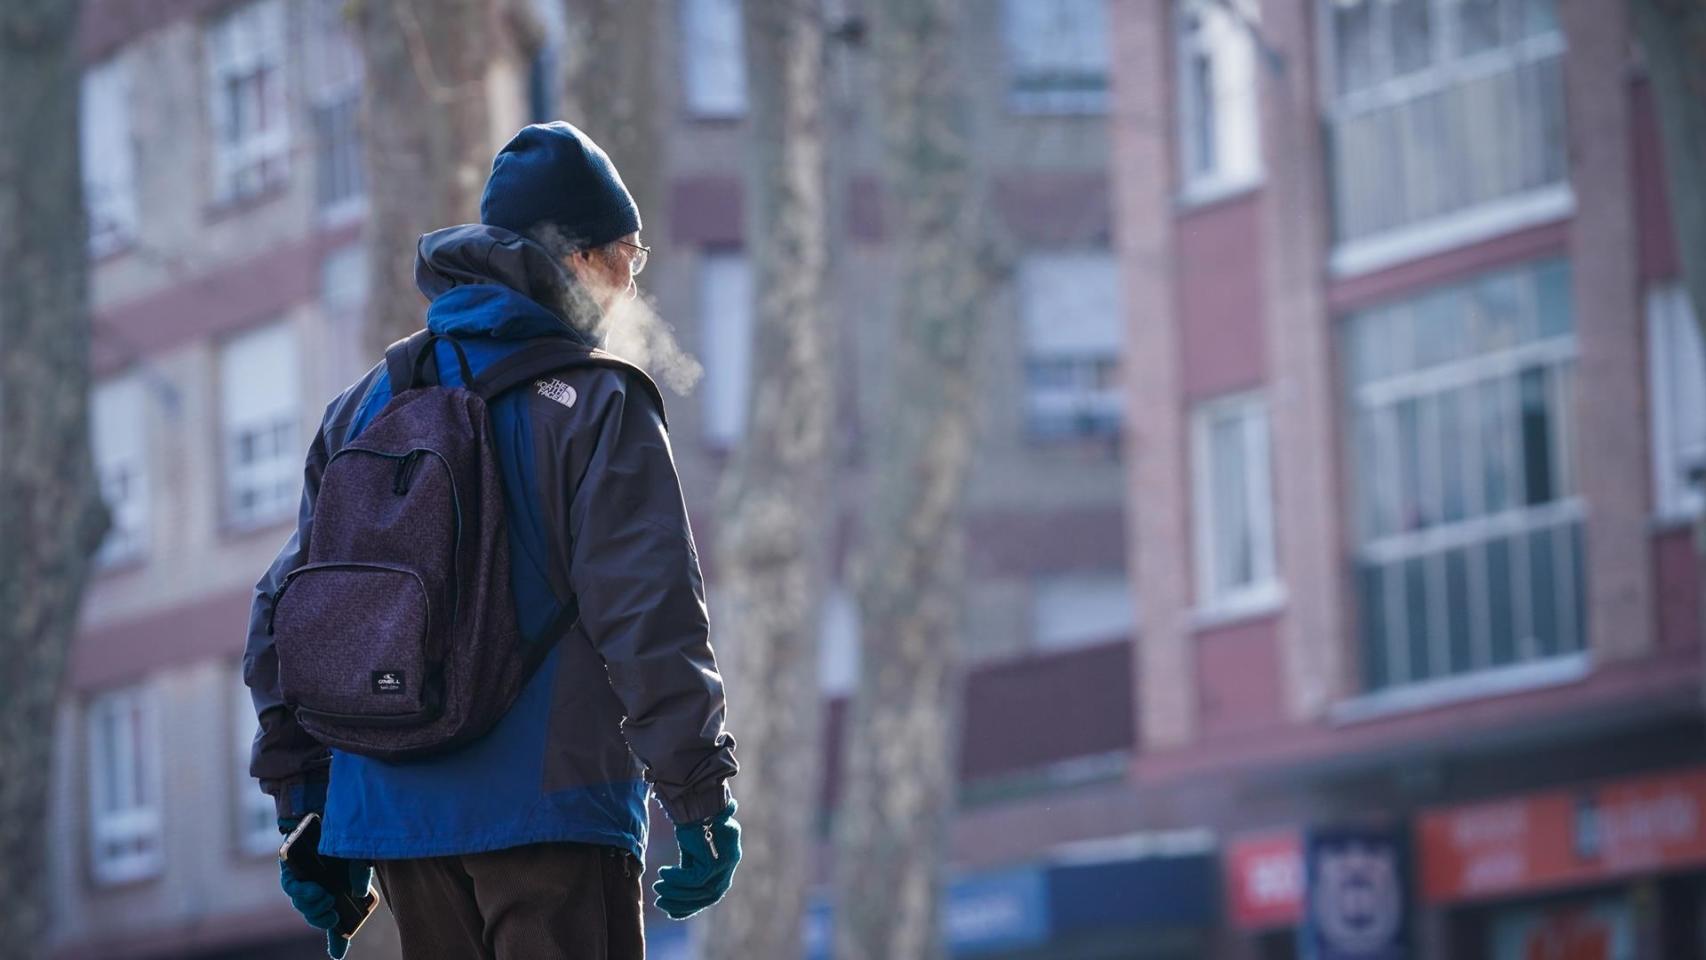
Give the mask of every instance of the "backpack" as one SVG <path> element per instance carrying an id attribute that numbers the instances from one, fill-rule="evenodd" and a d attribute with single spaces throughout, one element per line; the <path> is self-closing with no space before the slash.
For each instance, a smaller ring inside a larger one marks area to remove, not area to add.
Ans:
<path id="1" fill-rule="evenodd" d="M 505 499 L 487 404 L 506 390 L 572 366 L 607 366 L 627 370 L 663 405 L 650 378 L 614 356 L 560 337 L 529 341 L 474 378 L 462 347 L 453 337 L 422 331 L 389 347 L 385 359 L 393 397 L 357 438 L 332 454 L 322 474 L 305 561 L 286 575 L 272 596 L 268 628 L 274 639 L 283 699 L 305 731 L 328 746 L 379 759 L 399 760 L 446 750 L 483 735 L 506 713 L 552 646 L 578 620 L 578 604 L 568 597 L 561 617 L 529 644 L 519 628 L 511 582 Z M 438 382 L 434 343 L 444 339 L 455 353 L 465 387 L 444 387 Z"/>

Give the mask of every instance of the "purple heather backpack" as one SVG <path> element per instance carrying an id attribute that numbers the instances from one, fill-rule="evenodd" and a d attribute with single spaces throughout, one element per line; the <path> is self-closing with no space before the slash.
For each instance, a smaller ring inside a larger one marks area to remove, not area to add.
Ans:
<path id="1" fill-rule="evenodd" d="M 564 615 L 530 646 L 519 629 L 511 583 L 505 501 L 486 403 L 506 390 L 566 367 L 593 365 L 639 371 L 609 354 L 559 338 L 530 341 L 474 378 L 460 343 L 424 330 L 389 347 L 385 361 L 394 396 L 357 438 L 333 453 L 322 474 L 305 562 L 290 572 L 273 595 L 268 630 L 274 634 L 283 697 L 307 732 L 329 746 L 380 759 L 397 760 L 444 750 L 476 738 L 502 718 L 553 644 L 575 621 L 577 606 L 569 597 Z M 439 386 L 433 344 L 442 339 L 453 347 L 467 388 Z M 633 378 L 657 395 L 648 378 Z"/>

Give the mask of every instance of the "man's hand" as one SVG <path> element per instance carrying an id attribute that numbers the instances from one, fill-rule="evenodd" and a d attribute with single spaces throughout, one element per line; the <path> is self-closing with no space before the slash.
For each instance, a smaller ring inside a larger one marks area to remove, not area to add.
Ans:
<path id="1" fill-rule="evenodd" d="M 722 812 L 701 822 L 676 825 L 675 830 L 680 856 L 680 865 L 662 868 L 653 889 L 657 895 L 656 906 L 674 920 L 683 920 L 718 902 L 728 891 L 735 870 L 741 858 L 740 825 L 734 818 L 737 806 L 733 800 Z"/>
<path id="2" fill-rule="evenodd" d="M 347 952 L 350 941 L 336 932 L 338 917 L 334 892 L 315 882 L 297 877 L 288 864 L 280 861 L 280 886 L 290 899 L 293 906 L 311 926 L 325 931 L 327 942 L 327 952 L 331 960 L 341 960 Z M 348 890 L 366 892 L 371 883 L 373 868 L 369 862 L 325 857 L 326 862 L 335 866 L 342 866 L 347 870 Z M 295 820 L 280 820 L 280 832 L 287 834 L 297 825 Z"/>

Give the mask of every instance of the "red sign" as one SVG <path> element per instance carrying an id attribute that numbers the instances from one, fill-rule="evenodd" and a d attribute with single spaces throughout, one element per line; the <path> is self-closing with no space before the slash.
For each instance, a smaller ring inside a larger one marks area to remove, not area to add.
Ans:
<path id="1" fill-rule="evenodd" d="M 1304 899 L 1302 837 L 1295 829 L 1234 838 L 1225 848 L 1225 874 L 1228 885 L 1227 897 L 1234 920 L 1240 928 L 1263 929 L 1296 925 L 1302 915 Z"/>
<path id="2" fill-rule="evenodd" d="M 1424 899 L 1439 902 L 1502 895 L 1552 887 L 1577 885 L 1706 862 L 1706 768 L 1674 774 L 1635 779 L 1430 812 L 1419 818 L 1417 830 Z"/>

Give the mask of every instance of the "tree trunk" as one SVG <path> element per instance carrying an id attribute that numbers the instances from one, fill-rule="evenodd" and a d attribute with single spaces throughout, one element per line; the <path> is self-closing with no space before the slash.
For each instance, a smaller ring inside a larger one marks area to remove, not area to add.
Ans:
<path id="1" fill-rule="evenodd" d="M 834 512 L 827 471 L 833 398 L 826 302 L 828 227 L 824 102 L 824 39 L 821 24 L 797 4 L 771 1 L 745 3 L 743 12 L 751 126 L 746 179 L 747 233 L 755 274 L 755 318 L 747 432 L 721 489 L 715 566 L 721 655 L 728 678 L 731 720 L 740 737 L 739 815 L 751 841 L 729 898 L 713 912 L 707 956 L 711 960 L 799 956 L 801 923 L 819 800 L 822 702 L 817 678 L 819 618 L 828 541 Z"/>
<path id="2" fill-rule="evenodd" d="M 107 523 L 94 478 L 88 424 L 90 330 L 86 230 L 79 162 L 80 69 L 75 42 L 80 5 L 72 0 L 11 0 L 0 8 L 0 319 L 0 665 L 0 864 L 0 945 L 33 953 L 47 934 L 47 822 L 55 703 L 92 553 Z"/>
<path id="3" fill-rule="evenodd" d="M 1660 126 L 1665 163 L 1667 194 L 1681 268 L 1697 322 L 1706 340 L 1706 183 L 1702 182 L 1701 171 L 1706 170 L 1706 0 L 1630 0 L 1634 24 L 1645 57 Z M 1706 514 L 1696 521 L 1695 542 L 1701 598 L 1701 633 L 1706 636 Z M 1706 483 L 1706 477 L 1697 477 L 1696 483 Z"/>
<path id="4" fill-rule="evenodd" d="M 842 960 L 909 960 L 939 955 L 938 868 L 954 794 L 952 733 L 957 723 L 959 687 L 955 669 L 963 575 L 961 511 L 975 417 L 973 365 L 988 279 L 980 267 L 981 236 L 966 126 L 970 112 L 958 62 L 963 4 L 955 0 L 874 0 L 872 34 L 875 73 L 879 76 L 884 172 L 895 225 L 894 243 L 899 285 L 892 367 L 878 439 L 858 577 L 862 670 L 851 714 L 847 788 L 837 817 L 835 955 Z"/>
<path id="5" fill-rule="evenodd" d="M 436 228 L 478 220 L 478 201 L 496 149 L 523 124 L 524 71 L 505 5 L 496 0 L 351 0 L 365 67 L 364 134 L 369 204 L 366 238 L 371 261 L 365 342 L 370 354 L 377 357 L 387 344 L 422 327 L 425 305 L 412 280 L 417 238 Z"/>
<path id="6" fill-rule="evenodd" d="M 665 114 L 660 108 L 656 79 L 658 50 L 658 0 L 563 0 L 569 36 L 565 60 L 562 118 L 582 129 L 611 156 L 641 211 L 650 244 L 660 239 L 654 218 L 661 217 L 664 169 L 660 150 Z"/>

